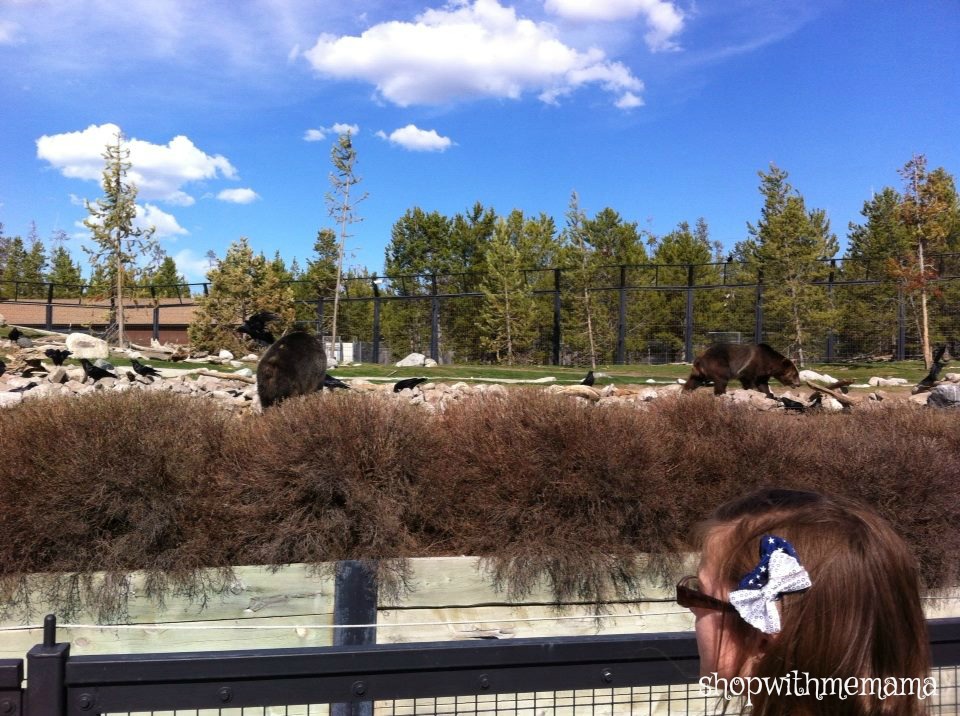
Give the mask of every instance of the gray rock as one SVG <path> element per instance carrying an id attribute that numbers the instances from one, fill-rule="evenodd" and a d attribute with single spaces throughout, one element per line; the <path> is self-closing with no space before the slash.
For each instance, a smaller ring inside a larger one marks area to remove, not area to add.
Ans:
<path id="1" fill-rule="evenodd" d="M 403 359 L 399 361 L 394 365 L 397 367 L 420 367 L 424 366 L 426 358 L 423 354 L 417 353 L 411 353 Z"/>
<path id="2" fill-rule="evenodd" d="M 23 398 L 22 394 L 20 393 L 0 392 L 0 408 L 13 406 L 22 402 Z"/>
<path id="3" fill-rule="evenodd" d="M 910 381 L 903 378 L 890 378 L 872 377 L 868 380 L 868 384 L 875 387 L 880 386 L 895 386 L 908 385 Z"/>
<path id="4" fill-rule="evenodd" d="M 61 384 L 66 383 L 69 379 L 68 371 L 64 367 L 60 366 L 55 368 L 52 372 L 48 374 L 47 379 L 49 383 Z"/>
<path id="5" fill-rule="evenodd" d="M 75 359 L 86 358 L 92 361 L 98 359 L 107 359 L 109 356 L 109 347 L 106 341 L 95 337 L 80 333 L 70 333 L 66 339 L 66 346 L 73 354 L 71 357 Z"/>
<path id="6" fill-rule="evenodd" d="M 960 408 L 960 385 L 951 383 L 941 383 L 933 388 L 927 395 L 928 397 L 927 405 L 939 408 Z"/>

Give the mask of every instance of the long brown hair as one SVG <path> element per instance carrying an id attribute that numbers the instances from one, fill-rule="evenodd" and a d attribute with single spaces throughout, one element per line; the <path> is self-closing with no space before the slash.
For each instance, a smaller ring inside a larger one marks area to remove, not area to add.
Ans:
<path id="1" fill-rule="evenodd" d="M 811 679 L 879 679 L 882 686 L 887 678 L 912 679 L 922 685 L 930 670 L 929 643 L 921 603 L 917 561 L 890 525 L 867 506 L 853 500 L 810 492 L 768 488 L 723 504 L 700 528 L 701 541 L 710 551 L 718 582 L 729 592 L 758 562 L 760 537 L 771 533 L 791 541 L 813 585 L 806 592 L 784 595 L 780 603 L 781 631 L 753 656 L 748 670 L 749 649 L 744 654 L 739 673 L 774 680 L 797 671 L 802 686 L 808 673 Z M 927 712 L 925 702 L 915 696 L 886 695 L 883 691 L 846 697 L 780 696 L 764 691 L 753 698 L 753 716 L 771 716 L 775 714 L 913 716 Z M 723 630 L 740 644 L 757 644 L 760 632 L 736 617 L 725 620 Z"/>

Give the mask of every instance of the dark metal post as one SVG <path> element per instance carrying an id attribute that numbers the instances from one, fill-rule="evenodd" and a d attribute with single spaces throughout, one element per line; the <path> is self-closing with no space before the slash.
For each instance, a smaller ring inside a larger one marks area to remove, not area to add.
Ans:
<path id="1" fill-rule="evenodd" d="M 758 269 L 757 278 L 755 309 L 755 326 L 754 343 L 761 343 L 763 340 L 763 274 L 762 269 Z"/>
<path id="2" fill-rule="evenodd" d="M 153 308 L 152 315 L 153 324 L 152 327 L 152 335 L 155 340 L 159 341 L 160 337 L 160 307 L 155 305 Z"/>
<path id="3" fill-rule="evenodd" d="M 833 305 L 833 294 L 836 263 L 835 259 L 830 259 L 830 271 L 828 275 L 828 283 L 827 287 L 828 295 L 828 304 L 832 309 Z M 834 355 L 834 339 L 835 339 L 832 322 L 827 332 L 826 351 L 826 361 L 832 362 Z"/>
<path id="4" fill-rule="evenodd" d="M 561 271 L 558 267 L 554 269 L 553 316 L 552 347 L 552 365 L 560 365 L 561 327 Z"/>
<path id="5" fill-rule="evenodd" d="M 430 357 L 438 363 L 440 362 L 439 355 L 439 303 L 437 277 L 434 273 L 431 277 L 432 287 L 431 312 L 431 327 L 430 350 Z"/>
<path id="6" fill-rule="evenodd" d="M 896 360 L 901 361 L 905 360 L 906 322 L 906 309 L 904 292 L 902 285 L 898 287 L 898 311 L 897 315 L 898 335 L 896 350 Z"/>
<path id="7" fill-rule="evenodd" d="M 46 615 L 44 622 L 44 641 L 42 645 L 34 646 L 27 654 L 28 677 L 26 695 L 26 713 L 30 716 L 63 716 L 66 712 L 65 666 L 71 646 L 67 643 L 56 644 L 56 620 L 54 615 Z"/>
<path id="8" fill-rule="evenodd" d="M 684 361 L 692 363 L 694 359 L 693 350 L 694 314 L 694 291 L 695 267 L 692 263 L 687 265 L 687 282 L 684 331 L 685 345 L 685 356 Z"/>
<path id="9" fill-rule="evenodd" d="M 338 561 L 336 568 L 334 606 L 334 626 L 377 624 L 377 589 L 376 576 L 370 565 L 360 561 Z M 334 629 L 333 646 L 340 646 L 376 644 L 376 626 L 358 628 Z M 331 716 L 372 716 L 372 702 L 334 703 L 331 709 Z"/>
<path id="10" fill-rule="evenodd" d="M 618 320 L 618 332 L 615 363 L 619 364 L 625 364 L 626 316 L 627 301 L 626 282 L 626 266 L 620 265 L 619 297 Z"/>
<path id="11" fill-rule="evenodd" d="M 315 315 L 317 335 L 323 340 L 323 330 L 324 308 L 324 299 L 318 295 L 315 311 Z"/>
<path id="12" fill-rule="evenodd" d="M 46 330 L 52 330 L 53 322 L 53 308 L 52 301 L 53 303 L 54 283 L 47 283 L 47 300 L 45 310 L 45 326 Z"/>
<path id="13" fill-rule="evenodd" d="M 378 283 L 379 279 L 374 274 L 372 283 L 374 295 L 373 316 L 373 334 L 372 339 L 373 343 L 372 352 L 372 362 L 379 365 L 380 359 L 380 341 L 381 337 L 380 330 L 380 319 L 381 301 L 379 287 Z"/>

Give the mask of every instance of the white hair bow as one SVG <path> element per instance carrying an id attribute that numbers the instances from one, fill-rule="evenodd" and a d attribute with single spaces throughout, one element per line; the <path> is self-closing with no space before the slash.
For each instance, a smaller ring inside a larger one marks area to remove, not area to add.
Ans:
<path id="1" fill-rule="evenodd" d="M 730 593 L 729 601 L 745 621 L 766 634 L 778 633 L 781 628 L 779 611 L 775 603 L 782 594 L 801 591 L 810 587 L 812 583 L 806 570 L 797 559 L 781 546 L 769 553 L 769 559 L 761 561 L 756 570 L 746 577 L 740 584 L 741 588 Z M 759 584 L 752 586 L 751 578 Z"/>

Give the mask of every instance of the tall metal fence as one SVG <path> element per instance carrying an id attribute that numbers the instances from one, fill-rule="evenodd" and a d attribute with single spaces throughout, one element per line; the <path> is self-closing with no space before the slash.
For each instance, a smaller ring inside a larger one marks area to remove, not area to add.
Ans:
<path id="1" fill-rule="evenodd" d="M 686 362 L 712 342 L 765 342 L 810 362 L 880 358 L 920 358 L 921 295 L 916 284 L 891 279 L 886 263 L 836 259 L 821 261 L 800 285 L 767 280 L 754 266 L 732 262 L 706 264 L 605 266 L 592 269 L 588 276 L 571 269 L 524 270 L 522 319 L 514 323 L 511 360 L 516 363 L 573 365 L 589 363 L 591 341 L 600 364 Z M 338 340 L 349 341 L 364 361 L 385 363 L 415 351 L 443 363 L 505 362 L 502 336 L 495 340 L 500 319 L 484 275 L 462 273 L 347 278 L 340 298 L 337 325 Z M 0 306 L 32 307 L 28 324 L 55 330 L 68 325 L 109 326 L 112 307 L 108 299 L 91 297 L 84 287 L 62 287 L 51 284 L 0 283 Z M 158 338 L 162 328 L 177 327 L 184 332 L 197 300 L 209 291 L 208 283 L 139 288 L 124 298 L 129 324 L 147 328 Z M 960 337 L 960 253 L 932 256 L 935 277 L 926 281 L 926 308 L 933 343 L 954 342 Z M 303 282 L 294 286 L 299 324 L 330 335 L 333 298 L 313 295 Z"/>

